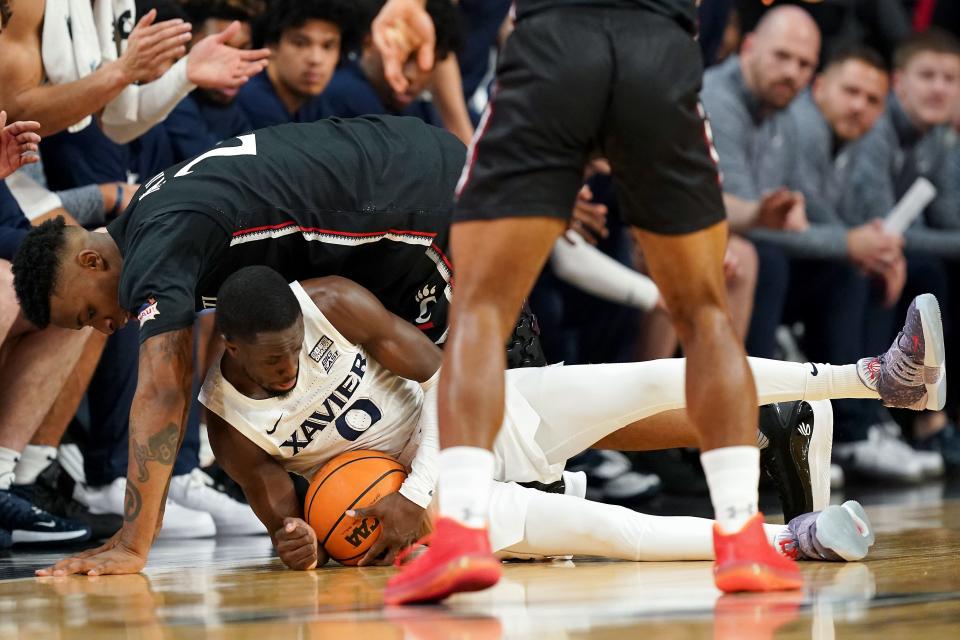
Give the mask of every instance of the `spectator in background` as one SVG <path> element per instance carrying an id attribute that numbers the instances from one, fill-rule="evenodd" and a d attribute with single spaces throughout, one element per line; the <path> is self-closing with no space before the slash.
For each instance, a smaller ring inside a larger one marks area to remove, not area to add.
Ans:
<path id="1" fill-rule="evenodd" d="M 3 383 L 0 387 L 0 549 L 6 549 L 16 542 L 35 541 L 39 542 L 80 541 L 90 537 L 90 528 L 81 522 L 60 518 L 37 507 L 22 490 L 30 485 L 56 455 L 56 446 L 65 431 L 70 415 L 53 409 L 70 403 L 74 409 L 84 389 L 69 388 L 68 381 L 92 338 L 94 342 L 94 363 L 104 342 L 87 331 L 39 330 L 23 319 L 14 291 L 10 260 L 31 226 L 4 183 L 4 178 L 25 165 L 36 161 L 39 123 L 33 122 L 17 122 L 7 125 L 5 112 L 0 110 L 0 379 Z M 0 32 L 8 15 L 0 2 Z M 60 402 L 65 390 L 68 397 Z"/>
<path id="2" fill-rule="evenodd" d="M 433 77 L 433 69 L 421 70 L 413 55 L 404 66 L 403 71 L 408 83 L 404 92 L 398 92 L 391 88 L 385 77 L 381 55 L 372 42 L 372 37 L 368 32 L 364 37 L 361 52 L 356 60 L 350 60 L 337 71 L 324 96 L 332 115 L 342 117 L 352 117 L 370 114 L 384 114 L 414 116 L 437 126 L 444 125 L 430 101 L 423 98 L 423 94 L 430 84 Z M 462 37 L 457 11 L 448 0 L 427 0 L 426 7 L 435 27 L 436 36 L 435 59 L 437 65 L 459 49 Z"/>
<path id="3" fill-rule="evenodd" d="M 955 137 L 949 126 L 960 99 L 960 42 L 946 31 L 931 29 L 907 39 L 894 54 L 893 92 L 886 110 L 874 129 L 857 144 L 842 209 L 849 221 L 861 221 L 866 217 L 886 214 L 920 176 L 930 180 L 937 189 L 937 196 L 905 233 L 906 281 L 904 299 L 915 291 L 932 292 L 949 305 L 951 286 L 955 289 L 958 275 L 955 265 L 960 253 L 960 194 L 951 161 Z M 915 418 L 912 435 L 919 447 L 941 452 L 949 467 L 960 467 L 960 443 L 943 413 L 924 412 Z M 871 322 L 875 335 L 868 335 L 869 344 L 878 344 L 890 338 L 896 311 L 872 312 Z M 948 334 L 956 331 L 958 317 L 950 315 L 948 307 L 943 321 Z"/>
<path id="4" fill-rule="evenodd" d="M 878 319 L 901 298 L 906 264 L 901 250 L 903 238 L 885 231 L 881 219 L 888 210 L 873 210 L 855 222 L 848 222 L 842 210 L 855 143 L 870 131 L 882 113 L 890 81 L 881 56 L 870 49 L 855 48 L 835 53 L 816 80 L 811 91 L 800 96 L 788 110 L 796 137 L 785 146 L 798 156 L 796 182 L 805 199 L 811 228 L 802 232 L 755 230 L 750 235 L 783 249 L 783 261 L 767 261 L 767 278 L 781 280 L 757 294 L 767 300 L 761 307 L 769 310 L 778 299 L 780 316 L 767 317 L 768 322 L 803 320 L 805 328 L 802 346 L 809 357 L 819 360 L 822 356 L 858 351 L 876 334 L 885 345 L 890 339 L 889 330 L 877 331 Z M 882 426 L 890 417 L 883 409 L 855 400 L 835 402 L 834 411 L 839 418 L 835 435 L 835 459 L 841 460 L 845 469 L 860 476 L 915 482 L 943 467 L 936 455 L 918 454 Z M 806 310 L 826 301 L 830 314 L 810 314 Z M 772 325 L 767 326 L 766 333 L 755 332 L 756 345 L 766 336 L 772 350 Z"/>
<path id="5" fill-rule="evenodd" d="M 236 99 L 239 90 L 234 88 L 212 89 L 198 88 L 183 99 L 162 124 L 171 144 L 172 157 L 167 165 L 157 167 L 148 175 L 153 175 L 170 164 L 175 164 L 205 151 L 221 141 L 251 131 L 254 127 Z M 252 24 L 263 12 L 265 3 L 261 0 L 185 0 L 180 4 L 193 27 L 191 47 L 210 35 L 222 32 L 235 20 L 241 26 L 227 44 L 237 49 L 246 50 L 252 48 Z"/>
<path id="6" fill-rule="evenodd" d="M 790 126 L 784 110 L 810 81 L 817 63 L 820 43 L 819 31 L 809 15 L 801 9 L 786 6 L 771 10 L 745 39 L 740 54 L 705 72 L 701 98 L 709 118 L 723 178 L 724 201 L 733 230 L 745 230 L 755 226 L 803 229 L 806 222 L 802 195 L 790 189 L 795 159 L 783 146 Z"/>
<path id="7" fill-rule="evenodd" d="M 0 98 L 13 119 L 27 113 L 41 122 L 44 136 L 69 128 L 80 130 L 92 124 L 92 114 L 99 113 L 104 132 L 118 143 L 132 140 L 164 118 L 193 87 L 220 88 L 239 87 L 265 66 L 266 51 L 239 51 L 224 44 L 233 36 L 232 30 L 207 38 L 182 60 L 190 25 L 171 21 L 154 24 L 156 13 L 151 10 L 129 31 L 122 15 L 94 15 L 86 3 L 41 2 L 22 0 L 9 0 L 12 16 L 0 39 L 4 54 L 0 59 Z M 116 3 L 100 3 L 111 12 Z M 57 39 L 43 47 L 45 37 Z M 134 3 L 130 0 L 129 15 L 134 15 Z"/>
<path id="8" fill-rule="evenodd" d="M 273 0 L 254 30 L 255 39 L 271 49 L 270 62 L 266 70 L 252 79 L 239 93 L 238 101 L 255 129 L 291 122 L 311 122 L 330 116 L 330 111 L 322 94 L 330 82 L 343 53 L 354 46 L 362 21 L 361 13 L 351 0 Z"/>

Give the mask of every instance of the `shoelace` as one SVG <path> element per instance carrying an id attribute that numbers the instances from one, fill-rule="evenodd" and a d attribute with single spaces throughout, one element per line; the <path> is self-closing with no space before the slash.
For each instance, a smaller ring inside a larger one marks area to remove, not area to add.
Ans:
<path id="1" fill-rule="evenodd" d="M 919 386 L 924 384 L 924 367 L 922 363 L 915 363 L 910 356 L 899 347 L 900 337 L 898 338 L 887 352 L 880 356 L 881 362 L 889 365 L 888 371 L 892 374 L 896 381 L 907 386 Z M 903 336 L 902 331 L 900 336 Z"/>
<path id="2" fill-rule="evenodd" d="M 432 537 L 432 532 L 423 536 L 412 544 L 399 552 L 394 561 L 393 566 L 397 567 L 401 567 L 409 556 L 422 546 L 428 546 Z"/>

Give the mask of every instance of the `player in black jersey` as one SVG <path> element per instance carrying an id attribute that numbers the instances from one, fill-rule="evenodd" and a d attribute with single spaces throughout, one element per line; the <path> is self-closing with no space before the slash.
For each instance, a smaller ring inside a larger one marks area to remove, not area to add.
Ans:
<path id="1" fill-rule="evenodd" d="M 702 60 L 694 36 L 696 0 L 516 0 L 517 23 L 498 61 L 496 88 L 470 148 L 468 163 L 460 180 L 450 243 L 458 263 L 458 286 L 439 389 L 441 447 L 439 484 L 440 514 L 430 548 L 389 581 L 384 600 L 391 604 L 440 600 L 455 592 L 483 589 L 499 580 L 500 569 L 490 552 L 485 518 L 495 460 L 490 450 L 503 418 L 503 361 L 491 358 L 490 347 L 510 333 L 513 310 L 530 290 L 557 236 L 564 231 L 589 157 L 602 154 L 610 161 L 623 215 L 638 231 L 647 264 L 662 294 L 688 359 L 687 377 L 688 411 L 699 433 L 703 463 L 717 520 L 715 582 L 723 591 L 795 589 L 803 585 L 796 565 L 779 557 L 762 536 L 762 515 L 758 511 L 759 451 L 749 437 L 749 426 L 757 421 L 755 388 L 743 347 L 729 320 L 722 265 L 728 234 L 713 148 L 698 96 L 702 81 Z M 420 0 L 389 0 L 373 23 L 373 36 L 383 55 L 385 73 L 397 92 L 405 89 L 404 65 L 430 63 L 433 34 Z"/>
<path id="2" fill-rule="evenodd" d="M 269 265 L 289 281 L 337 273 L 372 291 L 390 311 L 414 324 L 434 341 L 443 340 L 452 273 L 446 247 L 454 187 L 465 158 L 464 147 L 453 135 L 412 118 L 371 117 L 286 125 L 260 130 L 228 141 L 195 158 L 167 169 L 142 186 L 128 209 L 101 234 L 65 226 L 61 218 L 35 228 L 24 241 L 14 263 L 15 285 L 25 316 L 37 326 L 93 327 L 110 334 L 135 317 L 140 324 L 139 380 L 130 415 L 131 460 L 128 473 L 124 527 L 108 544 L 57 565 L 61 572 L 128 573 L 141 571 L 162 516 L 163 499 L 189 405 L 195 312 L 215 306 L 217 292 L 224 279 L 243 265 Z"/>

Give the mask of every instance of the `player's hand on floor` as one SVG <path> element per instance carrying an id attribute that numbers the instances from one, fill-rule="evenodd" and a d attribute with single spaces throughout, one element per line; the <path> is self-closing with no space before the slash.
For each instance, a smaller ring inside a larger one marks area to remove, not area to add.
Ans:
<path id="1" fill-rule="evenodd" d="M 35 572 L 37 576 L 63 576 L 73 574 L 85 574 L 89 576 L 133 574 L 142 571 L 146 563 L 146 557 L 142 556 L 125 546 L 120 539 L 121 530 L 100 547 L 87 550 L 62 560 L 52 566 Z"/>
<path id="2" fill-rule="evenodd" d="M 381 531 L 380 535 L 374 544 L 359 562 L 359 566 L 392 564 L 397 554 L 416 540 L 427 511 L 397 492 L 386 495 L 374 504 L 364 508 L 347 511 L 348 516 L 359 518 L 373 517 L 379 520 Z"/>
<path id="3" fill-rule="evenodd" d="M 315 532 L 305 521 L 299 518 L 287 517 L 284 521 L 284 526 L 273 534 L 274 544 L 281 559 L 287 567 L 296 570 L 310 570 L 327 563 L 328 556 L 324 550 L 319 547 Z"/>

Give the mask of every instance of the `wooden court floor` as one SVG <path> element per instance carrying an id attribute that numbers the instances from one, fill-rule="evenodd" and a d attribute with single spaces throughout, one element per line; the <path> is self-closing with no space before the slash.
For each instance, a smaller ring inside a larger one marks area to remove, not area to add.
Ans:
<path id="1" fill-rule="evenodd" d="M 0 638 L 44 639 L 97 638 L 157 639 L 206 637 L 266 640 L 275 638 L 430 639 L 492 640 L 498 638 L 709 638 L 722 639 L 811 638 L 822 640 L 837 638 L 960 638 L 960 498 L 944 498 L 942 484 L 904 492 L 887 504 L 867 505 L 879 538 L 867 562 L 847 564 L 803 563 L 806 588 L 801 592 L 767 595 L 722 596 L 712 585 L 710 563 L 636 563 L 587 560 L 508 564 L 501 584 L 487 592 L 457 596 L 444 606 L 382 609 L 380 592 L 392 569 L 325 568 L 314 572 L 288 572 L 273 555 L 267 537 L 199 540 L 157 546 L 144 575 L 109 577 L 31 578 L 32 571 L 60 555 L 19 552 L 0 558 L 0 609 Z"/>

